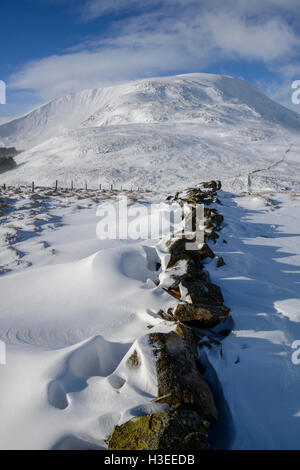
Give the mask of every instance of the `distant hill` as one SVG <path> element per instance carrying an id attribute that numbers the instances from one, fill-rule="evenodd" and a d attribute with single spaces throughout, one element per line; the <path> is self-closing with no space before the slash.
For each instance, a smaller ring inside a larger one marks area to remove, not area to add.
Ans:
<path id="1" fill-rule="evenodd" d="M 300 132 L 300 115 L 274 102 L 245 80 L 221 75 L 201 74 L 188 74 L 170 77 L 147 79 L 95 90 L 87 90 L 56 99 L 22 117 L 0 126 L 0 143 L 5 146 L 13 146 L 24 151 L 16 159 L 20 166 L 8 174 L 11 182 L 29 182 L 36 179 L 39 184 L 47 184 L 57 179 L 66 184 L 72 179 L 79 185 L 86 181 L 93 184 L 106 183 L 143 185 L 157 188 L 186 186 L 187 181 L 196 182 L 208 177 L 237 178 L 259 169 L 294 178 L 300 173 L 297 143 Z"/>

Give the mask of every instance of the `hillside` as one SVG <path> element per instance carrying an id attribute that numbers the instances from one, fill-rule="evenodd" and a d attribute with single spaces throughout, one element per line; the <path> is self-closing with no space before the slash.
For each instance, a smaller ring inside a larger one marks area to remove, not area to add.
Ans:
<path id="1" fill-rule="evenodd" d="M 87 182 L 92 185 L 105 184 L 148 186 L 161 189 L 166 185 L 176 188 L 186 186 L 187 180 L 196 183 L 203 178 L 222 177 L 234 189 L 245 188 L 248 184 L 248 174 L 259 172 L 262 176 L 263 185 L 272 188 L 298 185 L 294 175 L 299 172 L 297 135 L 300 129 L 300 115 L 289 110 L 274 102 L 249 83 L 237 78 L 206 74 L 190 74 L 171 77 L 148 79 L 96 90 L 87 90 L 57 99 L 20 118 L 0 126 L 0 144 L 7 146 L 13 145 L 25 151 L 17 158 L 18 168 L 2 177 L 9 183 L 29 183 L 34 179 L 40 185 L 52 184 L 57 179 L 65 186 L 72 180 L 79 186 Z"/>

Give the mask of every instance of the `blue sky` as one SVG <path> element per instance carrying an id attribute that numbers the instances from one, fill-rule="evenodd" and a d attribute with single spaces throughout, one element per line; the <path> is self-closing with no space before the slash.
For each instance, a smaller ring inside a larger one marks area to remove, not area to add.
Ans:
<path id="1" fill-rule="evenodd" d="M 0 79 L 7 83 L 7 105 L 0 105 L 0 116 L 15 116 L 57 96 L 87 88 L 94 88 L 139 78 L 189 72 L 206 72 L 227 74 L 242 77 L 252 82 L 276 100 L 298 111 L 298 107 L 291 104 L 291 82 L 300 78 L 300 23 L 299 0 L 109 0 L 1 0 L 1 58 Z"/>

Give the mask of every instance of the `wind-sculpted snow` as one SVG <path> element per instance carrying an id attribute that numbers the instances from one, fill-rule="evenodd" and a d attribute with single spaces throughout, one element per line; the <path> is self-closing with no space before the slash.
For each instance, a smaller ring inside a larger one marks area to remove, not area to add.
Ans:
<path id="1" fill-rule="evenodd" d="M 18 168 L 1 176 L 1 181 L 14 184 L 29 183 L 33 180 L 42 185 L 52 184 L 57 179 L 64 185 L 69 185 L 71 180 L 82 186 L 87 182 L 91 185 L 106 184 L 130 185 L 162 189 L 166 184 L 176 190 L 204 179 L 221 178 L 227 187 L 236 190 L 247 190 L 248 175 L 252 173 L 252 180 L 258 178 L 257 170 L 263 171 L 266 178 L 261 184 L 269 189 L 279 189 L 298 183 L 299 159 L 286 154 L 292 143 L 295 154 L 299 153 L 300 116 L 272 101 L 252 85 L 244 80 L 223 76 L 204 74 L 191 74 L 171 77 L 148 79 L 96 90 L 88 90 L 57 99 L 33 111 L 27 115 L 0 126 L 0 144 L 7 146 L 12 145 L 25 151 L 17 157 Z M 284 154 L 286 158 L 281 166 L 273 168 L 273 164 L 282 161 Z"/>
<path id="2" fill-rule="evenodd" d="M 124 423 L 133 417 L 159 412 L 164 405 L 152 402 L 158 392 L 154 363 L 145 339 L 149 333 L 168 332 L 171 328 L 155 312 L 176 307 L 178 301 L 157 285 L 160 278 L 165 288 L 169 286 L 167 277 L 163 278 L 161 271 L 168 262 L 167 255 L 160 256 L 161 267 L 153 252 L 162 250 L 154 240 L 99 240 L 96 235 L 96 204 L 116 203 L 117 192 L 53 191 L 38 189 L 34 195 L 28 190 L 11 188 L 1 195 L 2 226 L 0 241 L 0 257 L 4 267 L 0 281 L 1 306 L 0 317 L 0 339 L 6 341 L 7 365 L 0 365 L 0 448 L 5 449 L 103 449 L 115 425 Z M 220 418 L 210 438 L 214 447 L 240 449 L 299 449 L 298 435 L 300 366 L 292 361 L 293 343 L 300 340 L 300 298 L 299 294 L 300 238 L 299 193 L 233 196 L 220 191 L 221 211 L 225 218 L 219 240 L 211 246 L 218 257 L 223 257 L 226 264 L 218 268 L 218 258 L 206 258 L 205 269 L 211 282 L 221 287 L 225 304 L 231 307 L 232 331 L 222 342 L 222 355 L 219 346 L 208 348 L 205 336 L 199 349 L 201 362 L 206 368 L 205 376 L 214 392 Z M 132 193 L 141 206 L 161 202 L 161 196 L 153 193 Z M 134 369 L 128 360 L 136 351 L 142 362 L 141 368 Z M 179 265 L 177 275 L 184 273 L 184 266 Z"/>
<path id="3" fill-rule="evenodd" d="M 234 323 L 232 333 L 223 342 L 224 353 L 221 361 L 214 349 L 202 351 L 200 359 L 214 369 L 209 380 L 211 387 L 216 381 L 216 373 L 220 383 L 217 404 L 221 409 L 225 399 L 227 411 L 223 406 L 224 420 L 219 429 L 219 437 L 227 436 L 230 440 L 225 446 L 236 449 L 300 449 L 298 436 L 300 407 L 299 399 L 300 391 L 300 364 L 293 360 L 293 343 L 300 338 L 300 299 L 299 284 L 300 278 L 299 193 L 248 196 L 232 198 L 229 194 L 222 198 L 222 210 L 226 223 L 221 233 L 228 243 L 218 245 L 216 253 L 224 257 L 226 265 L 213 271 L 212 262 L 209 270 L 212 280 L 220 285 L 226 301 L 231 308 L 231 313 Z M 224 441 L 216 443 L 217 447 L 224 447 Z M 297 355 L 299 359 L 299 342 Z"/>

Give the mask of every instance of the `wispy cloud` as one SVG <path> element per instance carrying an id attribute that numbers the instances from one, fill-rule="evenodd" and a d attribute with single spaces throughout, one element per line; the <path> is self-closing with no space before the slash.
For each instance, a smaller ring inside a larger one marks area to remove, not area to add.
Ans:
<path id="1" fill-rule="evenodd" d="M 80 6 L 80 11 L 83 17 L 87 20 L 92 20 L 98 17 L 114 13 L 122 13 L 125 11 L 132 11 L 136 13 L 147 10 L 156 8 L 165 13 L 169 8 L 178 10 L 188 7 L 193 7 L 198 10 L 217 13 L 224 12 L 230 13 L 234 12 L 238 15 L 258 15 L 283 14 L 291 13 L 298 18 L 299 0 L 235 0 L 149 0 L 87 0 Z"/>
<path id="2" fill-rule="evenodd" d="M 260 60 L 267 63 L 285 58 L 288 53 L 292 57 L 296 51 L 296 47 L 300 43 L 299 39 L 287 25 L 283 23 L 278 19 L 273 19 L 265 21 L 249 20 L 238 16 L 225 13 L 215 14 L 217 15 L 209 14 L 205 15 L 205 21 L 211 44 L 222 51 L 223 55 L 230 56 L 236 58 Z"/>
<path id="3" fill-rule="evenodd" d="M 11 77 L 9 85 L 16 89 L 26 89 L 33 90 L 38 98 L 47 100 L 59 95 L 87 88 L 93 88 L 137 78 L 188 71 L 200 71 L 222 60 L 237 60 L 260 61 L 270 68 L 276 66 L 280 75 L 280 65 L 286 65 L 286 58 L 290 57 L 290 65 L 299 45 L 299 35 L 289 19 L 298 14 L 298 0 L 267 0 L 263 2 L 256 0 L 249 1 L 189 0 L 98 0 L 87 0 L 80 11 L 84 20 L 92 20 L 99 16 L 127 11 L 126 18 L 115 17 L 105 38 L 94 38 L 76 45 L 73 49 L 27 64 Z"/>

